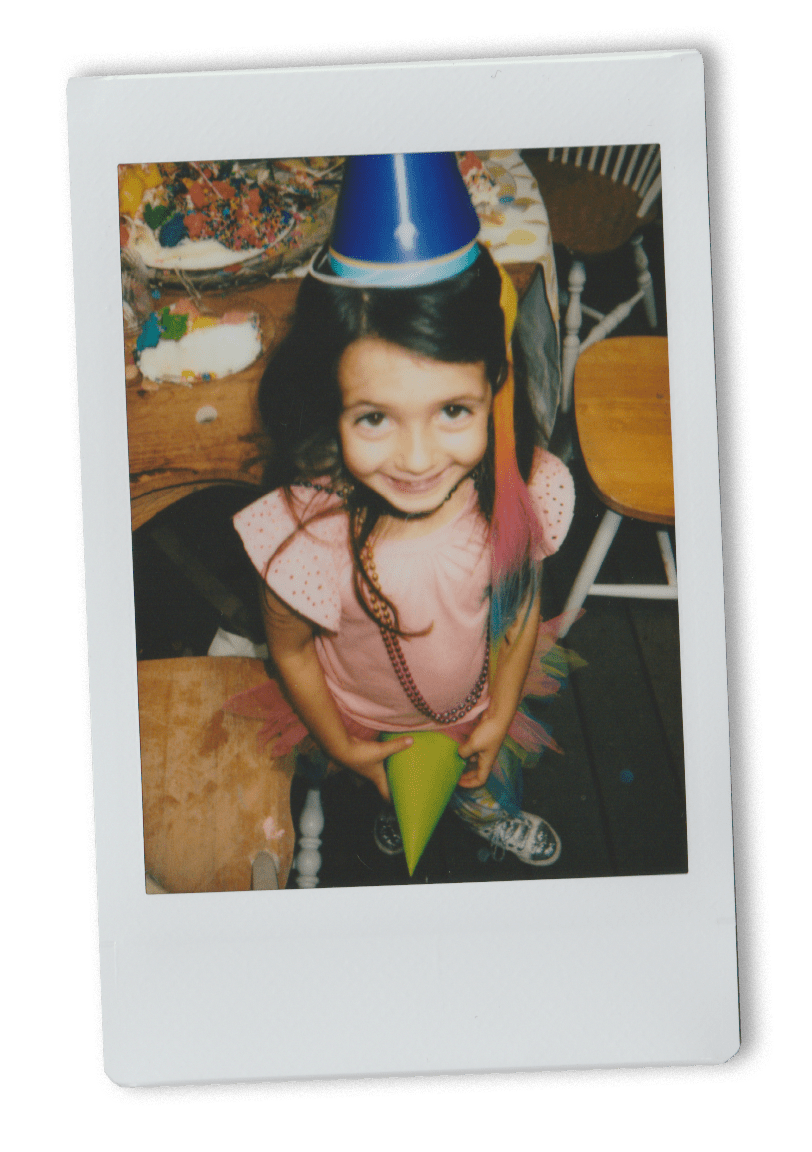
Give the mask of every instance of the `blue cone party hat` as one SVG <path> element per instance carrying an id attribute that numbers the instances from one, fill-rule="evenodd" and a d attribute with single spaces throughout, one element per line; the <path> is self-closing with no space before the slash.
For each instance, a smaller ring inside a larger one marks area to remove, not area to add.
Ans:
<path id="1" fill-rule="evenodd" d="M 434 283 L 456 276 L 476 260 L 479 251 L 476 239 L 481 227 L 453 153 L 418 153 L 350 156 L 346 159 L 329 248 L 314 259 L 311 271 L 317 278 L 373 287 L 414 287 Z"/>

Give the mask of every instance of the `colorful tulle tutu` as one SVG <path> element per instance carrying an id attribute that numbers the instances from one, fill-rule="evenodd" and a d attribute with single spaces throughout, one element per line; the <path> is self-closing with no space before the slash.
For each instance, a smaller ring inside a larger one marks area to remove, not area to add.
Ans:
<path id="1" fill-rule="evenodd" d="M 558 753 L 562 752 L 546 725 L 534 714 L 544 702 L 559 693 L 571 670 L 584 665 L 580 657 L 556 644 L 562 618 L 557 617 L 540 624 L 533 656 L 520 703 L 484 789 L 472 792 L 457 788 L 455 808 L 467 819 L 493 819 L 492 805 L 475 794 L 486 790 L 495 805 L 513 811 L 521 810 L 522 770 L 546 748 Z M 264 684 L 231 697 L 223 706 L 225 713 L 263 722 L 257 736 L 258 746 L 279 759 L 297 748 L 306 758 L 311 772 L 316 765 L 323 774 L 337 770 L 319 750 L 274 678 Z M 361 724 L 342 713 L 342 719 L 350 735 L 365 740 L 377 740 L 381 732 Z M 476 717 L 441 729 L 459 744 L 469 736 L 478 723 Z"/>

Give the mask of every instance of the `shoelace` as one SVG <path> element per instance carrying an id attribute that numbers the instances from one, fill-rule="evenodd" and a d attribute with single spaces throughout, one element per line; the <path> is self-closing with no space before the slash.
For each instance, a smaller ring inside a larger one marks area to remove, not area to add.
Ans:
<path id="1" fill-rule="evenodd" d="M 529 822 L 519 818 L 513 818 L 498 822 L 490 838 L 494 847 L 511 850 L 522 850 L 530 832 L 531 827 Z"/>

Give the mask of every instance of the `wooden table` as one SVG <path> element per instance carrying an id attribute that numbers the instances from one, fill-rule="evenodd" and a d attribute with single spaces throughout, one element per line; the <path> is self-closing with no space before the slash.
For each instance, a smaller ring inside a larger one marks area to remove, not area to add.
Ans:
<path id="1" fill-rule="evenodd" d="M 253 310 L 259 315 L 263 337 L 263 354 L 245 371 L 216 381 L 195 383 L 190 387 L 169 383 L 161 384 L 156 391 L 145 391 L 141 377 L 126 384 L 132 519 L 133 531 L 147 522 L 158 512 L 195 491 L 215 485 L 237 484 L 256 489 L 260 485 L 264 461 L 271 446 L 262 428 L 257 405 L 257 391 L 266 363 L 289 329 L 301 280 L 285 279 L 221 295 L 207 294 L 203 299 L 217 314 L 232 310 Z M 508 269 L 521 298 L 539 267 L 534 263 L 510 265 Z M 172 303 L 183 294 L 165 290 L 157 307 Z M 205 408 L 215 409 L 216 417 L 201 423 L 198 414 Z"/>
<path id="2" fill-rule="evenodd" d="M 278 760 L 257 748 L 258 724 L 222 713 L 223 702 L 234 694 L 262 684 L 268 678 L 261 660 L 203 657 L 145 661 L 138 664 L 142 781 L 146 871 L 165 892 L 180 893 L 248 890 L 252 885 L 252 869 L 258 857 L 266 854 L 272 862 L 278 887 L 284 889 L 293 860 L 294 834 L 290 808 L 290 784 L 294 767 L 292 755 Z"/>

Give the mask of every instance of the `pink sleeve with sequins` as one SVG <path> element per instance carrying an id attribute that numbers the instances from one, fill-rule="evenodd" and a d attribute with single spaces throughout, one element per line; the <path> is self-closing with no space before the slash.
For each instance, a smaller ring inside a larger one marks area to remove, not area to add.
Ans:
<path id="1" fill-rule="evenodd" d="M 528 488 L 543 534 L 543 547 L 542 556 L 549 556 L 558 551 L 569 529 L 574 514 L 575 493 L 573 479 L 567 467 L 555 456 L 545 450 L 537 450 Z"/>
<path id="2" fill-rule="evenodd" d="M 326 517 L 298 531 L 296 521 L 281 490 L 276 490 L 264 496 L 236 515 L 233 521 L 251 562 L 275 594 L 297 612 L 320 627 L 332 632 L 338 629 L 341 613 L 338 573 L 347 561 L 346 518 L 340 513 Z M 334 498 L 315 495 L 305 490 L 298 490 L 295 495 L 303 492 L 302 515 L 305 522 L 317 511 L 334 502 Z"/>

